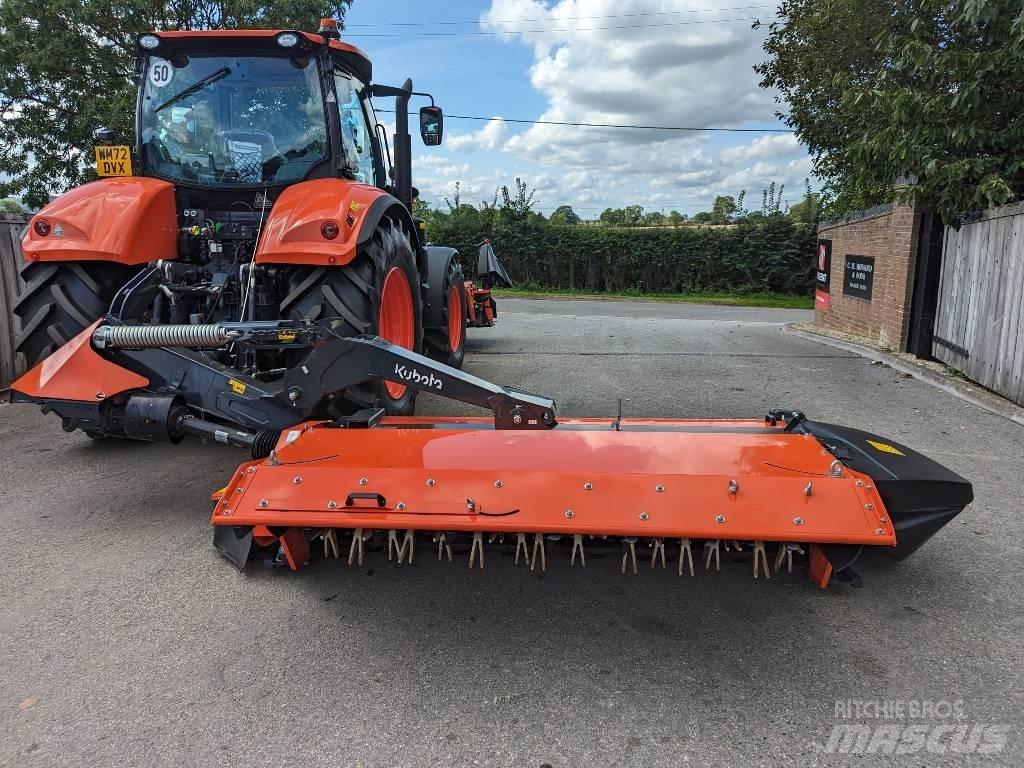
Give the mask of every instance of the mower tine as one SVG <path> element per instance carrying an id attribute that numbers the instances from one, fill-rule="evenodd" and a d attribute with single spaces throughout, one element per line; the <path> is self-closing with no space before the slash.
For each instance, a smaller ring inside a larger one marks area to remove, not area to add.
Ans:
<path id="1" fill-rule="evenodd" d="M 472 538 L 472 542 L 469 563 L 469 567 L 472 568 L 474 563 L 475 556 L 479 553 L 479 566 L 482 570 L 484 566 L 484 553 L 482 531 L 474 531 Z"/>
<path id="2" fill-rule="evenodd" d="M 652 551 L 650 566 L 654 569 L 659 553 L 660 553 L 662 568 L 666 568 L 665 551 L 664 540 L 661 538 L 652 538 L 650 543 Z"/>
<path id="3" fill-rule="evenodd" d="M 704 566 L 705 570 L 709 570 L 712 557 L 714 555 L 716 571 L 720 571 L 720 550 L 721 540 L 707 540 L 704 544 Z"/>
<path id="4" fill-rule="evenodd" d="M 391 561 L 393 556 L 393 551 L 399 551 L 399 546 L 397 536 L 397 531 L 394 529 L 389 529 L 387 536 L 388 560 Z"/>
<path id="5" fill-rule="evenodd" d="M 574 565 L 577 551 L 579 552 L 581 563 L 581 565 L 585 567 L 585 553 L 583 547 L 582 534 L 574 534 L 571 554 L 570 565 Z"/>
<path id="6" fill-rule="evenodd" d="M 763 541 L 754 540 L 753 545 L 753 575 L 756 580 L 758 577 L 758 566 L 761 565 L 765 578 L 770 580 L 770 574 L 765 546 Z"/>
<path id="7" fill-rule="evenodd" d="M 401 544 L 397 549 L 397 559 L 398 563 L 402 563 L 404 558 L 411 565 L 413 561 L 413 555 L 415 544 L 415 531 L 412 529 L 406 529 L 405 533 L 402 539 Z"/>
<path id="8" fill-rule="evenodd" d="M 622 559 L 621 572 L 624 576 L 626 572 L 628 562 L 631 558 L 633 575 L 637 575 L 637 564 L 636 547 L 637 537 L 624 537 L 622 541 L 624 550 Z"/>
<path id="9" fill-rule="evenodd" d="M 538 552 L 540 554 L 541 570 L 542 573 L 546 571 L 546 548 L 543 533 L 535 533 L 532 556 L 530 566 L 531 571 L 535 570 Z"/>
<path id="10" fill-rule="evenodd" d="M 725 540 L 725 551 L 729 552 L 731 548 L 738 552 L 743 552 L 743 547 L 742 543 L 736 540 Z"/>
<path id="11" fill-rule="evenodd" d="M 682 577 L 684 570 L 684 557 L 688 562 L 690 575 L 694 577 L 694 566 L 691 547 L 689 538 L 680 538 L 680 551 L 678 571 L 678 575 Z"/>
<path id="12" fill-rule="evenodd" d="M 787 572 L 792 573 L 793 563 L 793 555 L 794 551 L 802 555 L 806 553 L 800 544 L 796 543 L 789 543 L 781 542 L 778 551 L 775 563 L 775 568 L 776 572 L 780 572 L 783 562 L 787 562 Z"/>
<path id="13" fill-rule="evenodd" d="M 433 536 L 433 541 L 438 544 L 438 549 L 437 558 L 439 562 L 443 559 L 443 555 L 446 551 L 449 562 L 452 562 L 452 549 L 451 545 L 447 543 L 446 532 L 439 532 Z"/>
<path id="14" fill-rule="evenodd" d="M 522 551 L 524 562 L 529 561 L 530 558 L 526 540 L 526 534 L 522 532 L 516 534 L 516 546 L 514 564 L 518 565 L 520 555 L 520 551 Z"/>
<path id="15" fill-rule="evenodd" d="M 364 550 L 364 541 L 372 536 L 372 533 L 368 533 L 362 528 L 356 528 L 353 533 L 353 537 L 347 562 L 350 567 L 353 564 L 354 558 L 359 566 L 363 566 Z"/>
<path id="16" fill-rule="evenodd" d="M 334 529 L 324 529 L 321 533 L 321 537 L 323 541 L 324 555 L 325 559 L 330 557 L 330 552 L 333 551 L 333 556 L 336 560 L 340 556 L 336 533 Z"/>

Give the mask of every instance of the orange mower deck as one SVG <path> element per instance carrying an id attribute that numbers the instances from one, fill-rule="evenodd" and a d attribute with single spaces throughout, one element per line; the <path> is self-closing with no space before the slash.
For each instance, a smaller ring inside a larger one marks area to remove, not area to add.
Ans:
<path id="1" fill-rule="evenodd" d="M 760 421 L 721 421 L 631 420 L 618 430 L 607 420 L 562 420 L 556 429 L 543 431 L 496 431 L 486 419 L 387 418 L 374 429 L 336 429 L 310 422 L 285 433 L 271 458 L 242 464 L 218 502 L 211 521 L 218 526 L 553 533 L 609 536 L 741 540 L 894 546 L 897 538 L 882 501 L 870 478 L 841 466 L 811 435 L 790 433 Z"/>

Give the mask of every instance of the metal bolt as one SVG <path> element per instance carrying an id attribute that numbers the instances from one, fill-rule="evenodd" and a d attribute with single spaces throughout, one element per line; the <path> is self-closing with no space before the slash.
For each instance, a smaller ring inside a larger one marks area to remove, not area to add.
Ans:
<path id="1" fill-rule="evenodd" d="M 228 509 L 226 509 L 222 511 L 222 515 L 226 516 L 230 516 L 232 514 L 232 510 Z"/>
<path id="2" fill-rule="evenodd" d="M 835 460 L 830 464 L 829 477 L 843 477 L 843 470 L 844 466 L 841 461 Z"/>
<path id="3" fill-rule="evenodd" d="M 803 495 L 808 497 L 812 496 L 813 492 L 813 483 L 809 480 L 803 490 Z"/>
<path id="4" fill-rule="evenodd" d="M 295 476 L 293 479 L 293 484 L 297 485 L 302 483 L 302 477 L 300 476 Z"/>
<path id="5" fill-rule="evenodd" d="M 301 396 L 301 391 L 297 389 L 293 389 L 288 392 L 288 397 L 291 402 L 297 402 Z"/>
<path id="6" fill-rule="evenodd" d="M 280 464 L 280 461 L 276 452 L 276 450 L 271 450 L 268 460 L 268 465 L 272 466 L 276 466 Z"/>
<path id="7" fill-rule="evenodd" d="M 649 519 L 649 516 L 647 512 L 641 512 L 639 516 L 640 519 L 645 521 Z"/>
<path id="8" fill-rule="evenodd" d="M 737 494 L 739 489 L 739 485 L 737 481 L 733 479 L 729 481 L 728 488 L 728 492 L 733 495 Z"/>
<path id="9" fill-rule="evenodd" d="M 868 503 L 864 505 L 864 508 L 869 511 L 874 509 L 874 508 L 873 504 L 869 503 Z"/>
<path id="10" fill-rule="evenodd" d="M 328 502 L 327 507 L 329 509 L 336 509 L 338 505 L 336 501 L 332 500 Z"/>
<path id="11" fill-rule="evenodd" d="M 364 477 L 359 479 L 359 484 L 360 486 L 364 486 L 368 484 L 368 479 Z"/>
<path id="12" fill-rule="evenodd" d="M 436 485 L 436 481 L 431 478 L 426 479 L 426 484 L 428 487 L 432 487 Z"/>
<path id="13" fill-rule="evenodd" d="M 264 508 L 269 506 L 269 501 L 266 499 L 261 499 L 259 503 L 259 506 Z"/>
<path id="14" fill-rule="evenodd" d="M 97 392 L 95 396 L 97 400 L 101 400 L 105 399 L 106 396 L 104 392 L 100 391 L 98 392 Z"/>
<path id="15" fill-rule="evenodd" d="M 585 482 L 583 487 L 585 491 L 589 491 L 593 489 L 593 484 L 589 482 Z"/>
<path id="16" fill-rule="evenodd" d="M 471 497 L 467 497 L 466 501 L 467 511 L 471 512 L 475 512 L 476 508 L 476 503 Z"/>
<path id="17" fill-rule="evenodd" d="M 243 488 L 240 486 L 236 488 L 236 493 L 240 494 L 243 493 Z"/>
<path id="18" fill-rule="evenodd" d="M 406 505 L 404 502 L 400 501 L 396 504 L 396 508 L 399 512 L 406 509 Z"/>
<path id="19" fill-rule="evenodd" d="M 882 528 L 878 528 L 876 529 L 875 530 L 875 535 L 882 535 L 884 534 L 884 530 Z"/>
<path id="20" fill-rule="evenodd" d="M 715 521 L 720 524 L 725 523 L 726 519 L 724 515 L 720 514 L 716 516 Z"/>
<path id="21" fill-rule="evenodd" d="M 856 479 L 855 485 L 858 487 L 862 487 L 864 486 L 864 482 L 863 481 L 858 479 L 857 481 Z"/>
<path id="22" fill-rule="evenodd" d="M 659 493 L 660 493 L 664 492 L 665 488 L 663 484 L 657 484 L 655 487 L 655 491 Z"/>
<path id="23" fill-rule="evenodd" d="M 798 526 L 803 525 L 803 521 L 802 517 L 797 517 L 793 518 L 793 523 Z"/>
<path id="24" fill-rule="evenodd" d="M 565 517 L 568 518 L 573 518 L 574 516 L 574 511 L 571 509 L 569 509 L 565 511 Z"/>
<path id="25" fill-rule="evenodd" d="M 502 488 L 504 483 L 500 480 L 496 480 L 494 483 L 494 487 L 497 488 Z"/>
<path id="26" fill-rule="evenodd" d="M 512 418 L 513 423 L 517 425 L 521 424 L 523 420 L 522 416 L 519 414 L 514 414 Z"/>

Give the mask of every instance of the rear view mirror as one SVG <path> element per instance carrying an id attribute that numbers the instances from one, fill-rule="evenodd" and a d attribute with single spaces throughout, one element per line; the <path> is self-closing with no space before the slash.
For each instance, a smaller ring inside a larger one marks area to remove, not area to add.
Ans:
<path id="1" fill-rule="evenodd" d="M 423 142 L 426 146 L 436 146 L 441 144 L 443 132 L 443 115 L 441 107 L 433 106 L 425 106 L 420 109 L 420 131 Z"/>

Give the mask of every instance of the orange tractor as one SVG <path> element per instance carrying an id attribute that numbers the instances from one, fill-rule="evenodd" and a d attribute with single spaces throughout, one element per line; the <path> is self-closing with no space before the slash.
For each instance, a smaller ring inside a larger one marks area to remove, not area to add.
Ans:
<path id="1" fill-rule="evenodd" d="M 541 570 L 553 548 L 568 548 L 571 563 L 583 565 L 593 549 L 613 547 L 623 572 L 636 573 L 638 544 L 648 546 L 652 566 L 674 556 L 678 573 L 694 573 L 694 560 L 717 570 L 724 551 L 749 562 L 756 577 L 801 561 L 821 587 L 832 578 L 858 583 L 852 564 L 866 548 L 906 557 L 972 500 L 971 484 L 909 448 L 857 430 L 814 422 L 796 410 L 771 410 L 764 420 L 560 419 L 550 398 L 495 384 L 461 372 L 466 325 L 487 326 L 495 318 L 490 286 L 509 281 L 487 242 L 478 255 L 479 287 L 465 280 L 454 250 L 427 245 L 413 217 L 408 105 L 414 89 L 371 84 L 371 63 L 359 50 L 341 41 L 329 19 L 316 34 L 293 31 L 157 32 L 139 37 L 137 135 L 134 146 L 119 146 L 109 131 L 97 131 L 99 181 L 68 191 L 33 217 L 24 240 L 26 289 L 16 308 L 22 323 L 17 347 L 34 366 L 12 388 L 12 400 L 36 404 L 86 435 L 179 443 L 188 434 L 243 448 L 251 455 L 218 494 L 212 518 L 215 546 L 240 568 L 257 553 L 297 570 L 319 551 L 361 563 L 368 548 L 411 563 L 418 539 L 444 558 L 468 550 L 470 565 L 484 565 L 485 550 L 503 546 Z M 412 415 L 419 390 L 489 410 L 487 417 L 425 418 Z M 441 143 L 442 113 L 431 100 L 420 112 L 420 132 L 427 146 Z M 395 98 L 396 129 L 390 144 L 373 114 L 372 98 Z"/>

